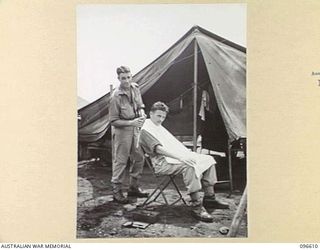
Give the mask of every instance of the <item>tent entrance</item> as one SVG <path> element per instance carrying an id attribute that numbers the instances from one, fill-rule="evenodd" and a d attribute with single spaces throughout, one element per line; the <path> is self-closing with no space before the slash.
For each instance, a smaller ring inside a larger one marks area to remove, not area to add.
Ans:
<path id="1" fill-rule="evenodd" d="M 194 48 L 194 43 L 191 43 L 174 61 L 169 68 L 148 91 L 143 94 L 143 99 L 146 106 L 146 112 L 148 113 L 153 103 L 159 101 L 166 103 L 169 107 L 170 111 L 164 125 L 171 133 L 180 138 L 192 138 L 193 132 L 193 100 Z M 228 137 L 224 123 L 222 119 L 214 93 L 205 62 L 199 47 L 198 50 L 198 68 L 197 101 L 197 135 L 202 135 L 202 147 L 212 150 L 226 152 Z M 208 105 L 205 111 L 205 117 L 201 118 L 199 114 L 204 90 L 208 95 Z"/>

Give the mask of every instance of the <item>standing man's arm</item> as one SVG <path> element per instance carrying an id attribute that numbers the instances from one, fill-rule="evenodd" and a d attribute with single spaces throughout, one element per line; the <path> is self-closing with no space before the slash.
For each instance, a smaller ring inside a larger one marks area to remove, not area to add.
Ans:
<path id="1" fill-rule="evenodd" d="M 119 127 L 128 127 L 126 126 L 141 127 L 143 124 L 144 120 L 145 119 L 140 117 L 132 120 L 122 120 L 119 115 L 120 113 L 120 106 L 118 103 L 118 99 L 114 96 L 113 96 L 110 102 L 109 113 L 110 117 L 109 119 L 111 123 L 112 126 Z"/>
<path id="2" fill-rule="evenodd" d="M 112 126 L 119 127 L 125 127 L 129 126 L 138 127 L 142 127 L 143 124 L 145 119 L 143 117 L 139 117 L 137 118 L 136 118 L 132 120 L 116 120 L 112 122 L 111 123 Z"/>

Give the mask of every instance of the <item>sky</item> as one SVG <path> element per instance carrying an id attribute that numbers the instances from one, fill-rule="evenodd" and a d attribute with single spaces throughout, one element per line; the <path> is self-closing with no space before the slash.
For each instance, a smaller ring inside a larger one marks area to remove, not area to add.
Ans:
<path id="1" fill-rule="evenodd" d="M 163 53 L 195 25 L 199 26 L 242 46 L 246 47 L 246 4 L 103 4 L 98 5 L 78 5 L 77 10 L 77 83 L 78 95 L 88 101 L 92 102 L 109 92 L 111 83 L 116 88 L 119 84 L 116 73 L 116 68 L 122 65 L 128 66 L 134 75 Z"/>

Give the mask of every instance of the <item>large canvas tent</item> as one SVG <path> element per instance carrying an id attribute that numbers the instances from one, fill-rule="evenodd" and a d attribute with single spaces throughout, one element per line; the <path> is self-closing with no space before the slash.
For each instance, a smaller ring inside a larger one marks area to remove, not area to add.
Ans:
<path id="1" fill-rule="evenodd" d="M 171 111 L 164 125 L 176 136 L 202 135 L 202 144 L 206 148 L 218 151 L 227 151 L 227 141 L 231 142 L 246 136 L 246 49 L 198 26 L 194 26 L 179 40 L 159 57 L 135 75 L 132 79 L 139 85 L 147 111 L 155 101 L 163 101 L 169 105 Z M 108 119 L 108 109 L 110 97 L 110 92 L 96 101 L 79 110 L 81 118 L 78 124 L 78 142 L 95 142 L 102 138 L 110 127 Z M 202 119 L 198 116 L 202 111 Z M 208 102 L 203 106 L 203 102 Z"/>

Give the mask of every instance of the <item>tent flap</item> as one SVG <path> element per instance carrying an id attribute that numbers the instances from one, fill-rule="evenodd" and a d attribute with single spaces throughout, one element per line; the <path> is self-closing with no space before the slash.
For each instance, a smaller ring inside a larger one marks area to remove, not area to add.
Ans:
<path id="1" fill-rule="evenodd" d="M 199 34 L 197 41 L 202 52 L 207 69 L 221 115 L 223 119 L 230 139 L 233 140 L 237 139 L 241 137 L 246 137 L 246 55 L 242 52 L 235 50 L 235 49 L 218 42 L 213 42 L 205 36 Z"/>

